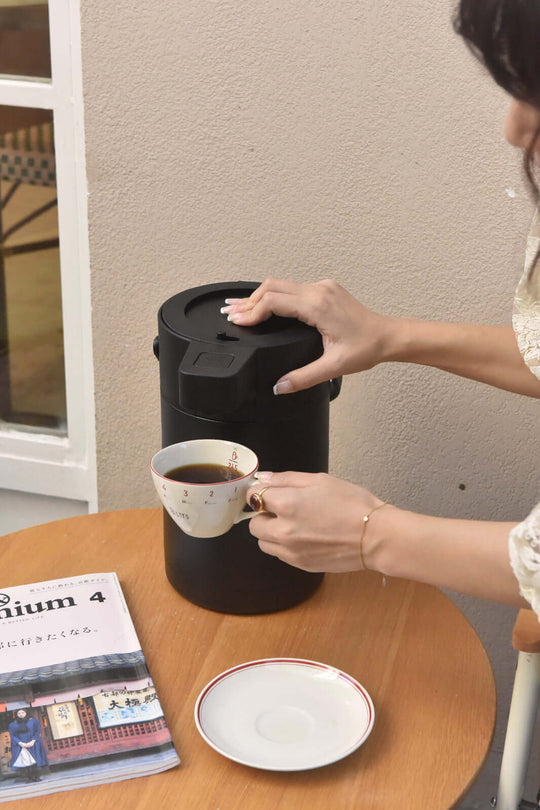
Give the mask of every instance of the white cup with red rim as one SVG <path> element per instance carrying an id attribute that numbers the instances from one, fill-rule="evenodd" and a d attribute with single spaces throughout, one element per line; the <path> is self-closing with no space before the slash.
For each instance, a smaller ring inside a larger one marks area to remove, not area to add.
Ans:
<path id="1" fill-rule="evenodd" d="M 253 511 L 247 511 L 245 498 L 248 488 L 256 482 L 256 473 L 258 469 L 258 458 L 252 450 L 238 443 L 216 439 L 197 439 L 169 445 L 156 453 L 151 460 L 151 472 L 156 491 L 166 511 L 183 532 L 194 537 L 207 538 L 223 535 L 235 524 L 253 516 Z M 193 467 L 200 467 L 206 477 L 214 475 L 219 480 L 199 483 L 193 480 L 176 480 L 183 477 L 193 478 Z M 222 477 L 232 475 L 229 481 Z M 169 477 L 174 470 L 174 478 Z"/>

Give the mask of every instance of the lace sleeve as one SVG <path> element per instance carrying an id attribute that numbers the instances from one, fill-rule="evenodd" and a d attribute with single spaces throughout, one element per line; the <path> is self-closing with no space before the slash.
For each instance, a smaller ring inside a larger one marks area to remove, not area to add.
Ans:
<path id="1" fill-rule="evenodd" d="M 540 619 L 540 502 L 525 520 L 512 529 L 509 535 L 509 548 L 511 565 L 519 583 L 521 595 L 531 604 L 531 606 Z"/>
<path id="2" fill-rule="evenodd" d="M 538 257 L 540 250 L 540 211 L 536 211 L 527 243 L 524 272 L 516 290 L 514 302 L 513 325 L 520 351 L 527 365 L 533 374 L 540 379 L 540 261 Z M 521 594 L 531 605 L 536 614 L 540 617 L 540 502 L 527 518 L 510 532 L 509 539 L 510 562 L 518 580 Z"/>
<path id="3" fill-rule="evenodd" d="M 538 255 L 540 248 L 540 212 L 536 211 L 527 243 L 525 262 L 525 269 L 515 292 L 512 322 L 520 352 L 525 362 L 533 374 L 540 379 L 540 261 Z"/>

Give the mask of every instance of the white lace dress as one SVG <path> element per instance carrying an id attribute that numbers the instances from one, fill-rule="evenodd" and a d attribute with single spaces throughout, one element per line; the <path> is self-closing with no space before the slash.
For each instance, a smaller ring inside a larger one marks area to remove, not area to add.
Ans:
<path id="1" fill-rule="evenodd" d="M 521 354 L 533 374 L 540 379 L 540 259 L 530 273 L 529 270 L 540 247 L 540 213 L 536 212 L 527 244 L 525 271 L 518 285 L 514 301 L 513 326 Z M 540 502 L 534 508 L 527 518 L 510 531 L 509 546 L 511 564 L 520 586 L 521 593 L 540 618 Z"/>

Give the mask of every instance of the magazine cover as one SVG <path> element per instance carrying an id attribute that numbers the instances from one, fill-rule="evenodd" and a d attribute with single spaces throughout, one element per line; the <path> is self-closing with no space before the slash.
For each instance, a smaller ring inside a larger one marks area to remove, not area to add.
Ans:
<path id="1" fill-rule="evenodd" d="M 35 795 L 40 795 L 156 773 L 178 765 L 179 761 L 116 574 L 105 573 L 73 577 L 0 590 L 0 802 Z"/>

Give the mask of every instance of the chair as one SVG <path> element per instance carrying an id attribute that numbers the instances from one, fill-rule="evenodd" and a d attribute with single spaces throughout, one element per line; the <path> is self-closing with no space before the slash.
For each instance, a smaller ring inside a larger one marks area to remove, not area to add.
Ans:
<path id="1" fill-rule="evenodd" d="M 533 610 L 522 609 L 519 613 L 512 633 L 512 646 L 519 652 L 499 779 L 498 793 L 491 803 L 499 810 L 530 810 L 540 807 L 540 790 L 535 803 L 526 800 L 522 797 L 533 739 L 540 697 L 540 624 Z"/>

